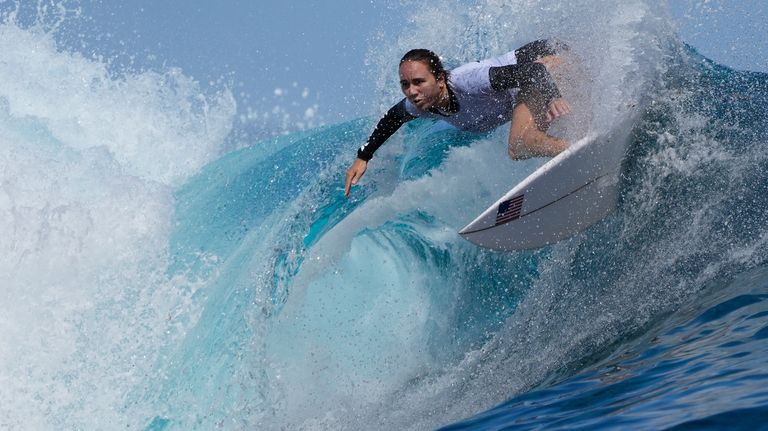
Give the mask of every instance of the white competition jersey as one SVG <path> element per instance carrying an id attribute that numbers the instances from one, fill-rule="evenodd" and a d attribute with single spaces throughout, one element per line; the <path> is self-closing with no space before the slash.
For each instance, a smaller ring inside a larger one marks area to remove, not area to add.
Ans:
<path id="1" fill-rule="evenodd" d="M 449 72 L 448 84 L 458 103 L 458 112 L 451 115 L 442 115 L 418 109 L 411 101 L 405 99 L 405 108 L 408 113 L 416 117 L 425 117 L 439 119 L 447 122 L 462 130 L 477 132 L 485 132 L 493 129 L 511 120 L 512 113 L 519 88 L 495 92 L 491 87 L 488 68 L 516 64 L 516 57 L 513 51 L 501 56 L 463 65 Z"/>

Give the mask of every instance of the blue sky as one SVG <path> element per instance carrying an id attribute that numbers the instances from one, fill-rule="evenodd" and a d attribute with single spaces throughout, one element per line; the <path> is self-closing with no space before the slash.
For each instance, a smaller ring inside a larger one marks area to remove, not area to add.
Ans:
<path id="1" fill-rule="evenodd" d="M 768 3 L 764 0 L 669 0 L 670 8 L 677 24 L 682 38 L 706 56 L 723 64 L 739 69 L 768 72 Z"/>
<path id="2" fill-rule="evenodd" d="M 372 91 L 370 83 L 365 80 L 364 56 L 369 49 L 374 49 L 372 34 L 381 31 L 397 34 L 407 10 L 401 1 L 332 0 L 263 0 L 259 1 L 233 0 L 210 1 L 198 0 L 132 0 L 121 2 L 106 0 L 62 0 L 80 8 L 82 18 L 66 21 L 64 35 L 82 52 L 116 59 L 115 63 L 157 68 L 174 66 L 203 83 L 219 81 L 221 77 L 232 87 L 241 107 L 267 110 L 279 102 L 300 113 L 315 102 L 326 121 L 335 122 L 369 113 L 369 109 L 358 106 Z M 671 10 L 683 38 L 705 55 L 719 62 L 741 69 L 768 71 L 768 3 L 764 0 L 670 0 Z M 21 5 L 33 9 L 36 1 Z"/>
<path id="3" fill-rule="evenodd" d="M 398 31 L 401 10 L 381 2 L 350 0 L 263 0 L 182 1 L 134 0 L 123 3 L 104 1 L 83 0 L 79 3 L 84 19 L 74 20 L 78 28 L 67 29 L 78 41 L 85 35 L 86 46 L 77 47 L 82 51 L 97 51 L 107 57 L 119 57 L 117 63 L 125 64 L 131 61 L 127 56 L 134 56 L 136 65 L 160 68 L 170 66 L 179 67 L 187 74 L 202 82 L 216 82 L 223 77 L 226 83 L 232 86 L 241 106 L 251 106 L 255 109 L 269 110 L 275 104 L 293 105 L 298 113 L 319 100 L 320 109 L 331 122 L 359 117 L 359 109 L 354 105 L 361 95 L 370 93 L 370 87 L 364 80 L 363 59 L 369 48 L 371 34 L 376 30 Z"/>

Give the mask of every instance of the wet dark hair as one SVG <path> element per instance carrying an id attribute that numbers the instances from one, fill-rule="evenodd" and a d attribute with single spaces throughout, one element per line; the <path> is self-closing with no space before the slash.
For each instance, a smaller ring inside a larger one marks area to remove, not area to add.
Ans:
<path id="1" fill-rule="evenodd" d="M 433 52 L 427 49 L 412 49 L 405 54 L 400 61 L 400 65 L 407 61 L 419 61 L 425 64 L 437 80 L 442 76 L 447 80 L 448 76 L 448 73 L 445 69 L 439 57 Z"/>

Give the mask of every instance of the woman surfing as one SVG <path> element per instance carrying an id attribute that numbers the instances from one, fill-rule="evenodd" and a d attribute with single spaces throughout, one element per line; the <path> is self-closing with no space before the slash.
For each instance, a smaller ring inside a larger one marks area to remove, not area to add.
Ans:
<path id="1" fill-rule="evenodd" d="M 463 65 L 449 72 L 445 70 L 439 57 L 428 49 L 414 49 L 404 54 L 399 64 L 400 85 L 405 98 L 391 108 L 380 120 L 365 144 L 359 148 L 356 159 L 347 171 L 345 182 L 345 196 L 349 196 L 352 185 L 356 184 L 366 171 L 368 163 L 378 148 L 405 123 L 416 118 L 423 117 L 443 120 L 462 130 L 474 132 L 486 132 L 511 121 L 508 143 L 508 154 L 513 160 L 541 156 L 555 156 L 569 146 L 566 141 L 547 134 L 548 127 L 555 119 L 569 113 L 572 107 L 563 98 L 549 71 L 556 69 L 563 61 L 560 54 L 569 49 L 560 41 L 538 40 L 501 56 Z"/>

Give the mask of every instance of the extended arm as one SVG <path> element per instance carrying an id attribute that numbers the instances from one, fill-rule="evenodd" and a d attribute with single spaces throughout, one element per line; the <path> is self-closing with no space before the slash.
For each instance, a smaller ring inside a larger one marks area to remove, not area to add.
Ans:
<path id="1" fill-rule="evenodd" d="M 405 99 L 404 99 L 390 109 L 379 122 L 365 144 L 358 149 L 357 158 L 347 171 L 345 182 L 345 196 L 349 197 L 351 186 L 356 184 L 366 171 L 368 162 L 373 156 L 374 152 L 406 122 L 416 118 L 407 112 L 405 105 Z"/>
<path id="2" fill-rule="evenodd" d="M 358 150 L 357 157 L 367 162 L 372 158 L 375 151 L 393 134 L 405 123 L 417 117 L 415 117 L 408 113 L 405 107 L 405 98 L 388 110 L 388 111 L 380 120 L 365 144 Z"/>

